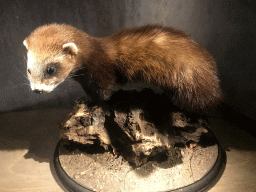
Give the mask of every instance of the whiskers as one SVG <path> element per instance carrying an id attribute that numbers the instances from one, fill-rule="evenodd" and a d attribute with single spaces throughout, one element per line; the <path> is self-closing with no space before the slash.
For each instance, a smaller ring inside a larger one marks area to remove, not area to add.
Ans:
<path id="1" fill-rule="evenodd" d="M 24 86 L 28 86 L 30 89 L 30 84 L 28 83 L 20 83 L 10 88 L 10 90 L 12 90 L 16 88 Z"/>
<path id="2" fill-rule="evenodd" d="M 22 83 L 18 83 L 18 84 L 11 87 L 10 90 L 12 90 L 20 87 L 27 86 L 30 88 L 30 82 L 27 76 L 28 75 L 25 75 L 22 71 L 17 68 L 16 69 L 17 71 L 22 74 L 23 78 L 24 76 L 27 81 L 27 82 Z"/>
<path id="3" fill-rule="evenodd" d="M 20 72 L 24 78 L 25 77 L 29 82 L 28 76 L 27 78 L 27 75 L 26 75 L 21 71 L 17 68 L 16 68 L 18 72 Z"/>

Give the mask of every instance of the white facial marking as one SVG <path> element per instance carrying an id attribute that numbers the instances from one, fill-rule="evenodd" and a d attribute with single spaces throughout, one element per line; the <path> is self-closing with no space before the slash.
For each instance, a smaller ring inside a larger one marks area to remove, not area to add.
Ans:
<path id="1" fill-rule="evenodd" d="M 34 62 L 34 59 L 30 51 L 29 53 L 28 51 L 27 56 L 27 71 L 30 67 L 31 69 Z M 29 78 L 30 84 L 32 90 L 35 90 L 35 86 L 31 78 Z"/>
<path id="2" fill-rule="evenodd" d="M 44 92 L 51 92 L 58 84 L 49 85 L 43 84 L 39 84 L 41 85 L 33 86 L 33 89 L 31 84 L 32 91 L 33 90 L 38 90 Z"/>
<path id="3" fill-rule="evenodd" d="M 35 89 L 34 84 L 30 79 L 30 82 L 31 90 L 34 90 Z"/>
<path id="4" fill-rule="evenodd" d="M 35 59 L 34 58 L 31 52 L 28 52 L 27 55 L 27 69 L 32 67 L 33 64 Z"/>
<path id="5" fill-rule="evenodd" d="M 45 83 L 41 83 L 39 79 L 34 77 L 37 75 L 40 75 L 39 69 L 36 69 L 34 68 L 36 67 L 35 65 L 34 67 L 36 60 L 32 52 L 30 51 L 28 51 L 27 56 L 27 69 L 35 69 L 35 70 L 32 71 L 32 75 L 30 78 L 29 76 L 31 90 L 33 91 L 37 90 L 41 92 L 50 92 L 54 90 L 58 85 L 64 81 L 64 79 L 61 81 L 57 83 L 56 82 L 55 80 L 52 81 L 46 84 Z M 63 60 L 64 56 L 65 55 L 61 55 L 57 57 L 56 57 L 54 61 L 58 62 Z M 52 57 L 51 60 L 47 61 L 45 61 L 46 63 L 49 62 L 49 63 L 52 62 Z M 26 43 L 24 40 L 24 44 L 26 47 Z M 74 45 L 70 45 L 68 46 L 72 46 Z M 34 76 L 32 79 L 33 74 Z M 76 49 L 76 46 L 75 47 Z M 34 78 L 36 79 L 33 79 Z"/>

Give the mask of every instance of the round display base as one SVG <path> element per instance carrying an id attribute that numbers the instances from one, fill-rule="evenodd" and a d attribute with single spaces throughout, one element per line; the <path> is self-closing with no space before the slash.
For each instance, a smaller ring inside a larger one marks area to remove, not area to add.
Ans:
<path id="1" fill-rule="evenodd" d="M 140 191 L 164 191 L 177 192 L 175 191 L 191 192 L 206 191 L 213 187 L 219 180 L 225 168 L 226 162 L 226 154 L 217 141 L 214 135 L 211 132 L 211 143 L 212 140 L 216 141 L 214 145 L 212 142 L 210 146 L 201 146 L 199 145 L 191 147 L 181 148 L 182 162 L 170 168 L 167 168 L 163 166 L 157 166 L 153 163 L 149 163 L 137 168 L 130 166 L 121 156 L 116 157 L 111 153 L 107 152 L 91 153 L 72 148 L 66 146 L 60 141 L 56 147 L 54 158 L 54 164 L 57 175 L 64 186 L 71 192 L 111 191 L 123 191 L 127 192 Z"/>

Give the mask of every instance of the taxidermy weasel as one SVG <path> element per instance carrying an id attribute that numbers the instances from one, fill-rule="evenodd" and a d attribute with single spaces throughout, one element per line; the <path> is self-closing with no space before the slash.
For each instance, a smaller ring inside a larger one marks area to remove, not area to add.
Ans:
<path id="1" fill-rule="evenodd" d="M 95 38 L 80 30 L 65 24 L 51 24 L 42 26 L 36 29 L 25 39 L 23 43 L 27 49 L 27 74 L 30 81 L 31 89 L 37 93 L 51 92 L 55 87 L 68 78 L 73 78 L 79 82 L 92 101 L 100 101 L 109 99 L 113 92 L 127 85 L 139 84 L 144 86 L 154 86 L 160 88 L 171 100 L 176 105 L 181 109 L 188 111 L 203 111 L 216 105 L 221 100 L 221 91 L 215 62 L 213 58 L 205 49 L 190 38 L 189 36 L 182 32 L 171 28 L 158 25 L 149 25 L 141 27 L 122 30 L 116 34 L 103 38 Z"/>

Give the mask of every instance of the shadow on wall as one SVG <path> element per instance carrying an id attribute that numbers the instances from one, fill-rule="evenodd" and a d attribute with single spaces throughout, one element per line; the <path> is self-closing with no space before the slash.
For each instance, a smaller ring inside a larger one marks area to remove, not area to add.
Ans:
<path id="1" fill-rule="evenodd" d="M 226 102 L 233 110 L 233 112 L 241 115 L 245 115 L 255 120 L 256 120 L 256 64 L 255 66 L 256 60 L 256 10 L 255 1 L 250 4 L 251 6 L 245 6 L 238 2 L 225 1 L 228 3 L 224 7 L 226 25 L 222 27 L 221 32 L 217 33 L 213 43 L 213 50 L 214 50 L 216 59 L 219 65 L 221 80 L 224 92 L 226 93 Z M 249 0 L 248 0 L 243 3 L 249 5 Z"/>
<path id="2" fill-rule="evenodd" d="M 41 162 L 49 162 L 53 155 L 54 148 L 59 140 L 59 133 L 58 126 L 62 123 L 67 119 L 67 115 L 70 111 L 70 109 L 43 109 L 39 110 L 35 110 L 9 113 L 1 114 L 0 117 L 1 122 L 0 129 L 1 130 L 0 139 L 2 144 L 0 147 L 0 151 L 26 150 L 24 157 L 27 159 L 33 158 L 35 160 Z"/>

